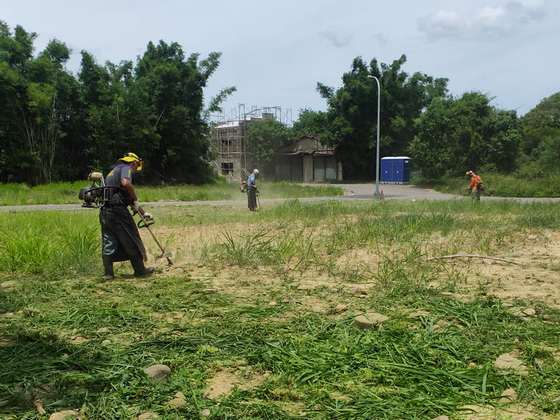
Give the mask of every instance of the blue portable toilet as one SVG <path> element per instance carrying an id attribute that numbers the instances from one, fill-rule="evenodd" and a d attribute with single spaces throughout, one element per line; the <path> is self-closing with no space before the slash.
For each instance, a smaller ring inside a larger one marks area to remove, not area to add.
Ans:
<path id="1" fill-rule="evenodd" d="M 400 156 L 398 157 L 385 157 L 381 159 L 381 167 L 380 180 L 382 183 L 395 184 L 404 184 L 410 182 L 410 158 L 405 156 Z"/>

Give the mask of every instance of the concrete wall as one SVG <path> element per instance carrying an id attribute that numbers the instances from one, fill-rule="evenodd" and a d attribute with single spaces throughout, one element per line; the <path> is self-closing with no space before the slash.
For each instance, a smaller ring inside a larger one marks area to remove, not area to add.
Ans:
<path id="1" fill-rule="evenodd" d="M 282 157 L 276 160 L 275 167 L 275 180 L 283 180 L 295 182 L 303 182 L 303 161 L 301 156 L 293 156 L 291 157 Z"/>
<path id="2" fill-rule="evenodd" d="M 341 164 L 332 156 L 322 156 L 304 155 L 302 156 L 286 156 L 280 157 L 275 161 L 274 170 L 274 175 L 277 180 L 283 180 L 295 182 L 303 182 L 307 183 L 320 182 L 329 182 L 338 180 L 342 180 L 342 175 Z"/>

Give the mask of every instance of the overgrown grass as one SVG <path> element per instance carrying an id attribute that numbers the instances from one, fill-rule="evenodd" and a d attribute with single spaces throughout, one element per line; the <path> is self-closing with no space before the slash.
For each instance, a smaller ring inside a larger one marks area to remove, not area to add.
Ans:
<path id="1" fill-rule="evenodd" d="M 90 419 L 133 418 L 149 409 L 168 419 L 197 418 L 207 408 L 211 418 L 429 418 L 467 413 L 466 405 L 500 406 L 499 397 L 510 386 L 518 391 L 520 404 L 534 406 L 536 418 L 560 415 L 560 362 L 553 353 L 558 347 L 560 312 L 539 302 L 538 315 L 522 321 L 502 300 L 487 296 L 483 288 L 473 292 L 470 299 L 458 300 L 433 282 L 443 276 L 460 283 L 464 272 L 426 261 L 426 255 L 457 251 L 497 253 L 509 251 L 513 240 L 559 230 L 560 216 L 553 204 L 482 203 L 476 207 L 466 200 L 445 202 L 324 203 L 305 204 L 295 201 L 253 213 L 233 208 L 203 208 L 159 209 L 157 225 L 167 229 L 217 227 L 222 232 L 208 239 L 206 259 L 145 281 L 116 280 L 108 283 L 99 282 L 97 213 L 38 213 L 7 215 L 0 220 L 0 286 L 5 275 L 13 282 L 0 290 L 0 415 L 27 419 L 38 418 L 32 402 L 41 398 L 48 413 L 67 408 L 79 409 Z M 219 400 L 206 399 L 204 392 L 215 372 L 224 371 L 270 373 L 262 384 L 252 388 L 236 388 Z M 352 250 L 374 252 L 378 257 L 378 266 L 362 272 L 359 281 L 372 285 L 367 296 L 356 296 L 352 289 L 358 279 L 328 264 Z M 528 369 L 528 376 L 501 373 L 492 366 L 497 356 L 517 349 Z M 361 330 L 353 324 L 354 315 L 373 310 L 390 317 L 380 328 Z M 168 382 L 153 383 L 141 371 L 152 363 L 166 363 L 173 370 Z M 345 304 L 350 308 L 341 315 L 304 309 L 306 300 Z M 318 282 L 316 288 L 301 287 L 301 278 L 311 282 L 322 271 L 335 278 L 339 288 L 333 291 Z M 179 410 L 164 405 L 178 391 L 184 392 L 188 404 Z M 231 272 L 232 289 L 222 288 L 216 278 L 226 281 Z M 536 302 L 513 302 L 516 307 L 536 306 Z M 425 311 L 421 317 L 409 317 L 411 310 Z"/>
<path id="2" fill-rule="evenodd" d="M 31 187 L 24 184 L 0 184 L 0 205 L 51 204 L 62 204 L 79 203 L 78 194 L 80 189 L 89 186 L 87 181 L 77 182 L 56 183 Z M 138 193 L 144 202 L 149 201 L 196 201 L 245 199 L 239 188 L 239 184 L 216 183 L 198 186 L 192 185 L 146 186 L 141 185 L 137 187 Z M 326 185 L 320 186 L 306 186 L 284 182 L 263 182 L 259 187 L 264 198 L 295 198 L 321 196 L 333 196 L 342 195 L 343 191 L 340 187 Z"/>
<path id="3" fill-rule="evenodd" d="M 73 274 L 90 272 L 98 268 L 100 241 L 100 235 L 95 213 L 64 213 L 44 212 L 46 213 L 12 214 L 0 218 L 0 272 L 11 273 L 39 274 L 48 276 Z"/>
<path id="4" fill-rule="evenodd" d="M 560 197 L 560 175 L 551 175 L 537 179 L 523 178 L 512 175 L 505 175 L 489 173 L 488 174 L 482 173 L 485 190 L 484 195 L 504 197 Z M 443 178 L 438 180 L 426 180 L 418 179 L 416 183 L 423 186 L 428 186 L 442 192 L 464 195 L 467 195 L 468 180 L 465 178 Z"/>

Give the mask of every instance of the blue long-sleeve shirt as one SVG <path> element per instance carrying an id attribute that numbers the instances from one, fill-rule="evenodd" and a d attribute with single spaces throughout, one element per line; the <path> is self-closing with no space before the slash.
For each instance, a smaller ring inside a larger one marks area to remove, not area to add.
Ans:
<path id="1" fill-rule="evenodd" d="M 252 174 L 248 177 L 247 182 L 247 186 L 252 188 L 256 187 L 256 178 L 254 174 Z"/>

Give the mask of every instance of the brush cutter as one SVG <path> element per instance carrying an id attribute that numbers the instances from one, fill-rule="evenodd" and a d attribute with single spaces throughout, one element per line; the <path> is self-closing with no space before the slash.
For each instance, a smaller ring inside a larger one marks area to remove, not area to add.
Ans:
<path id="1" fill-rule="evenodd" d="M 155 222 L 154 218 L 148 213 L 143 214 L 139 212 L 136 212 L 140 218 L 137 224 L 138 228 L 146 228 L 151 235 L 154 241 L 155 241 L 162 254 L 155 259 L 159 259 L 165 257 L 169 266 L 173 266 L 173 262 L 167 251 L 163 247 L 160 242 L 155 235 L 150 227 L 150 226 L 154 224 Z"/>

